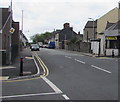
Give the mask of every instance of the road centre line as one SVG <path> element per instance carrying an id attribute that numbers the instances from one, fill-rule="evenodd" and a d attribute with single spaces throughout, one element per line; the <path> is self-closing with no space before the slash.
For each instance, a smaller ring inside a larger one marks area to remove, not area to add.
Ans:
<path id="1" fill-rule="evenodd" d="M 86 63 L 77 59 L 74 60 L 83 64 L 84 64 Z"/>
<path id="2" fill-rule="evenodd" d="M 72 59 L 72 57 L 66 56 L 64 57 L 71 59 Z"/>
<path id="3" fill-rule="evenodd" d="M 43 93 L 31 94 L 18 95 L 8 96 L 0 96 L 0 99 L 12 98 L 23 97 L 36 96 L 49 95 L 61 94 L 62 93 L 52 92 L 50 93 Z"/>
<path id="4" fill-rule="evenodd" d="M 109 71 L 96 66 L 92 65 L 90 66 L 94 68 L 95 68 L 108 73 L 110 74 L 113 73 Z"/>

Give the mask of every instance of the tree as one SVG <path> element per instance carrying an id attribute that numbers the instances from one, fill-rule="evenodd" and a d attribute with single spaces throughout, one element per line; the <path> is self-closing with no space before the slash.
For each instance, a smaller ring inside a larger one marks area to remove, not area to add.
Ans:
<path id="1" fill-rule="evenodd" d="M 31 41 L 32 39 L 33 43 L 41 42 L 45 43 L 45 39 L 46 40 L 53 36 L 53 33 L 49 32 L 44 32 L 46 33 L 36 34 L 32 36 L 31 37 Z"/>

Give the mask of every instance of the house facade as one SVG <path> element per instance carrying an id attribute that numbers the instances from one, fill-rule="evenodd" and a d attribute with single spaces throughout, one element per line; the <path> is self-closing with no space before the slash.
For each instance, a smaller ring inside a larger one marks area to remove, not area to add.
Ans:
<path id="1" fill-rule="evenodd" d="M 97 29 L 97 20 L 95 21 L 88 21 L 85 26 L 83 32 L 83 41 L 86 42 L 90 42 L 92 40 L 97 38 L 97 33 L 96 35 Z"/>
<path id="2" fill-rule="evenodd" d="M 109 28 L 104 31 L 106 44 L 106 48 L 105 53 L 107 56 L 112 56 L 110 55 L 115 56 L 120 56 L 120 21 L 117 22 L 109 27 Z"/>
<path id="3" fill-rule="evenodd" d="M 66 42 L 76 35 L 77 35 L 77 33 L 73 31 L 73 27 L 72 26 L 71 28 L 69 23 L 65 23 L 63 26 L 63 29 L 61 30 L 56 30 L 55 33 L 55 40 L 56 48 L 58 48 L 65 49 L 66 47 Z"/>
<path id="4" fill-rule="evenodd" d="M 0 19 L 0 42 L 1 40 L 0 47 L 0 53 L 2 56 L 2 65 L 11 64 L 12 62 L 18 54 L 20 50 L 19 51 L 20 45 L 20 37 L 19 26 L 19 22 L 17 22 L 13 21 L 12 12 L 10 8 L 0 8 L 0 13 L 3 15 L 0 15 L 1 16 Z M 24 38 L 26 38 L 25 35 Z"/>
<path id="5" fill-rule="evenodd" d="M 9 64 L 11 60 L 11 46 L 10 48 L 11 44 L 10 46 L 11 38 L 11 33 L 9 32 L 11 28 L 12 24 L 12 16 L 11 12 L 9 8 L 0 8 L 0 11 L 2 15 L 1 19 L 3 20 L 0 20 L 0 24 L 2 24 L 0 27 L 0 33 L 1 31 L 0 36 L 1 42 L 0 51 L 2 54 L 2 64 Z"/>
<path id="6" fill-rule="evenodd" d="M 97 38 L 100 38 L 100 33 L 104 32 L 106 28 L 107 22 L 115 23 L 120 20 L 119 15 L 120 17 L 120 8 L 117 7 L 113 9 L 98 19 L 97 24 Z"/>
<path id="7" fill-rule="evenodd" d="M 13 34 L 11 34 L 11 53 L 12 57 L 11 55 L 11 60 L 14 61 L 14 59 L 18 56 L 19 52 L 20 48 L 19 50 L 19 46 L 20 42 L 19 44 L 20 37 L 19 30 L 19 22 L 14 22 L 13 20 L 12 25 L 12 26 L 15 30 Z"/>
<path id="8" fill-rule="evenodd" d="M 21 30 L 19 30 L 19 34 L 20 38 L 19 40 L 20 46 L 20 50 L 21 50 L 26 47 L 27 47 L 28 40 Z"/>
<path id="9" fill-rule="evenodd" d="M 120 19 L 119 15 L 120 17 L 120 8 L 118 7 L 117 9 L 117 7 L 113 9 L 98 19 L 97 24 L 97 39 L 100 39 L 100 55 L 106 55 L 106 37 L 104 31 L 105 33 L 107 28 L 108 28 L 113 24 L 119 21 Z"/>

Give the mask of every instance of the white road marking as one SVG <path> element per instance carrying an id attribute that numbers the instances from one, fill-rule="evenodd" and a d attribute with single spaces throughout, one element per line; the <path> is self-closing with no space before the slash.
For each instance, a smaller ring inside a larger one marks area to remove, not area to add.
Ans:
<path id="1" fill-rule="evenodd" d="M 109 71 L 98 67 L 93 65 L 90 66 L 94 68 L 95 68 L 108 73 L 110 74 L 113 73 Z"/>
<path id="2" fill-rule="evenodd" d="M 37 74 L 41 73 L 40 72 L 40 69 L 34 57 L 34 55 L 32 55 L 34 61 L 37 68 Z"/>
<path id="3" fill-rule="evenodd" d="M 11 66 L 6 66 L 4 67 L 0 67 L 0 69 L 10 69 L 15 68 L 17 67 Z"/>
<path id="4" fill-rule="evenodd" d="M 71 59 L 72 59 L 72 57 L 66 56 L 64 57 Z"/>
<path id="5" fill-rule="evenodd" d="M 65 95 L 61 95 L 67 100 L 71 100 L 70 99 L 67 95 L 63 94 Z"/>
<path id="6" fill-rule="evenodd" d="M 0 99 L 7 98 L 12 98 L 19 97 L 23 97 L 36 96 L 48 95 L 61 94 L 56 92 L 52 92 L 50 93 L 43 93 L 33 94 L 29 94 L 19 95 L 7 96 L 0 96 Z"/>
<path id="7" fill-rule="evenodd" d="M 53 89 L 56 93 L 63 93 L 58 87 L 45 77 L 41 78 Z"/>
<path id="8" fill-rule="evenodd" d="M 84 64 L 86 63 L 77 59 L 74 60 L 83 64 Z"/>
<path id="9" fill-rule="evenodd" d="M 40 74 L 40 69 L 35 59 L 33 53 L 32 55 L 33 59 L 35 64 L 37 68 L 37 73 L 33 75 L 28 75 L 31 76 L 35 76 L 39 74 Z M 20 79 L 21 77 L 18 77 L 14 78 L 9 79 L 12 80 Z M 22 76 L 22 77 L 23 78 L 27 78 L 27 76 Z"/>
<path id="10" fill-rule="evenodd" d="M 27 59 L 35 59 L 32 57 L 24 57 Z"/>

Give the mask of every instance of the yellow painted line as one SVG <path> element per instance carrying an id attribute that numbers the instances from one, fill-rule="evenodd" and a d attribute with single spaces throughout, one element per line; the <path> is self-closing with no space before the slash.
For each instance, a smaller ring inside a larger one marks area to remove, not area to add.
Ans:
<path id="1" fill-rule="evenodd" d="M 40 64 L 41 64 L 44 71 L 46 71 L 46 74 L 44 73 L 45 76 L 48 76 L 49 75 L 49 71 L 47 67 L 41 59 L 37 54 L 35 51 L 36 58 L 37 57 L 40 62 Z"/>
<path id="2" fill-rule="evenodd" d="M 42 68 L 44 73 L 43 76 L 45 76 L 45 71 L 46 73 L 45 69 L 38 56 L 35 56 L 39 62 Z"/>
<path id="3" fill-rule="evenodd" d="M 50 75 L 49 74 L 49 71 L 47 67 L 41 59 L 40 56 L 39 58 L 44 66 L 47 72 L 45 73 L 47 73 L 46 76 Z"/>
<path id="4" fill-rule="evenodd" d="M 22 79 L 18 80 L 20 79 L 16 80 L 7 80 L 3 79 L 5 80 L 0 80 L 0 81 L 5 82 L 17 82 L 26 81 L 38 79 L 49 75 L 49 71 L 47 67 L 38 55 L 34 52 L 34 54 L 32 51 L 32 55 L 34 55 L 36 57 L 40 64 L 44 72 L 44 74 L 34 78 L 30 78 L 29 80 L 29 78 L 25 79 Z"/>

